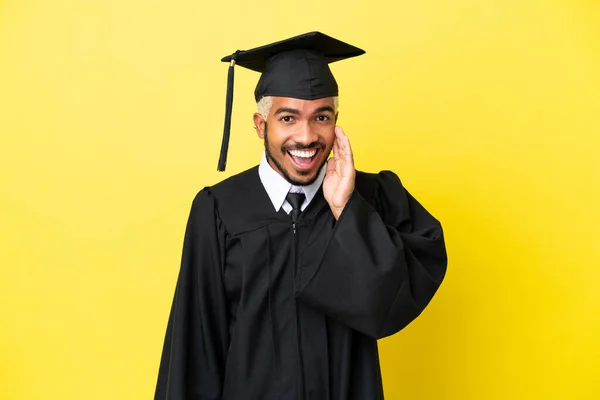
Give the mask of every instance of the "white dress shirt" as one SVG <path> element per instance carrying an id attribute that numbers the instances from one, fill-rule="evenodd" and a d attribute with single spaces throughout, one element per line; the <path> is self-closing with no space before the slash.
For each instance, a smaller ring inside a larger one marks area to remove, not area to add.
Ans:
<path id="1" fill-rule="evenodd" d="M 287 202 L 286 197 L 289 192 L 296 193 L 304 193 L 306 198 L 301 207 L 303 212 L 310 203 L 319 189 L 324 179 L 326 172 L 326 165 L 324 165 L 319 172 L 317 178 L 312 184 L 305 186 L 297 186 L 293 185 L 271 167 L 266 158 L 266 154 L 263 152 L 262 159 L 258 169 L 260 179 L 277 213 L 282 207 L 288 215 L 292 211 L 292 206 Z"/>

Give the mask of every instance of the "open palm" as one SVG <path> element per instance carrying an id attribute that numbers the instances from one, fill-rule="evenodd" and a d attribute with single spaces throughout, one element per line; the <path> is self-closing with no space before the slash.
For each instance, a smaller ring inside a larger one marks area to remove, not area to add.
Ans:
<path id="1" fill-rule="evenodd" d="M 342 211 L 349 199 L 355 187 L 355 171 L 352 152 L 349 140 L 341 128 L 336 125 L 335 130 L 336 137 L 333 146 L 334 157 L 328 160 L 326 174 L 323 184 L 323 190 L 324 196 L 330 207 L 335 218 L 338 219 Z"/>

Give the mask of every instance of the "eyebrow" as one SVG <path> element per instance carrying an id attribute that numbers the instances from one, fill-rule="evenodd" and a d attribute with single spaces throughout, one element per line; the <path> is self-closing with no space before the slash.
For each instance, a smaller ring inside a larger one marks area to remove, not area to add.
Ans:
<path id="1" fill-rule="evenodd" d="M 316 109 L 313 114 L 315 114 L 323 112 L 328 111 L 332 113 L 334 113 L 334 109 L 330 106 L 324 106 Z"/>
<path id="2" fill-rule="evenodd" d="M 282 113 L 290 113 L 296 115 L 300 115 L 300 111 L 296 109 L 283 107 L 281 108 L 279 108 L 274 114 L 275 116 Z"/>

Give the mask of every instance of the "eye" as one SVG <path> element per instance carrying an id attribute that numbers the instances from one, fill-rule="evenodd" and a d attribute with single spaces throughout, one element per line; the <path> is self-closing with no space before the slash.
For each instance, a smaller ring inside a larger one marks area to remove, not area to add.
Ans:
<path id="1" fill-rule="evenodd" d="M 328 121 L 329 119 L 329 117 L 325 115 L 320 115 L 316 117 L 316 120 L 321 122 Z"/>
<path id="2" fill-rule="evenodd" d="M 280 120 L 287 123 L 291 122 L 293 120 L 293 116 L 289 116 L 289 115 L 287 116 L 283 116 Z"/>

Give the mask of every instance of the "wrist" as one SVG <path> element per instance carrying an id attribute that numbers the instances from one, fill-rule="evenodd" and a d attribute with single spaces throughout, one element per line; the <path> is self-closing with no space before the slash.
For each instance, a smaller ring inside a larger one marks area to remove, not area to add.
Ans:
<path id="1" fill-rule="evenodd" d="M 339 220 L 340 217 L 342 213 L 344 207 L 340 208 L 336 208 L 330 207 L 331 209 L 331 211 L 336 221 Z"/>
<path id="2" fill-rule="evenodd" d="M 354 188 L 350 194 L 346 199 L 341 205 L 335 205 L 331 203 L 328 205 L 330 205 L 330 209 L 336 221 L 339 220 L 342 215 L 354 196 L 354 195 L 356 191 Z"/>

